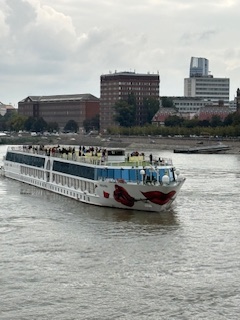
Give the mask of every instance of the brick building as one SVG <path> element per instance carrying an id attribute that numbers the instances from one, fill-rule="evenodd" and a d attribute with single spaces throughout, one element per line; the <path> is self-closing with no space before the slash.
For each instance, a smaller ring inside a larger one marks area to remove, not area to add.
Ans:
<path id="1" fill-rule="evenodd" d="M 170 116 L 176 115 L 180 116 L 179 115 L 176 110 L 177 109 L 171 108 L 160 108 L 159 110 L 154 116 L 152 120 L 152 124 L 158 126 L 164 126 L 165 124 L 165 120 Z"/>
<path id="2" fill-rule="evenodd" d="M 228 107 L 223 107 L 209 106 L 205 106 L 205 107 L 200 109 L 198 116 L 198 119 L 202 121 L 202 120 L 206 120 L 210 121 L 211 120 L 213 116 L 218 116 L 222 121 L 231 113 L 231 109 Z"/>
<path id="3" fill-rule="evenodd" d="M 60 129 L 63 129 L 66 124 L 69 120 L 73 120 L 77 122 L 79 128 L 83 128 L 83 121 L 86 119 L 90 119 L 99 113 L 99 99 L 91 94 L 76 94 L 74 95 L 63 95 L 41 96 L 29 96 L 18 103 L 18 113 L 25 116 L 30 117 L 38 118 L 42 117 L 47 123 L 56 122 L 58 123 Z"/>
<path id="4" fill-rule="evenodd" d="M 117 72 L 110 74 L 102 75 L 100 79 L 100 127 L 101 131 L 106 130 L 110 126 L 116 125 L 114 118 L 114 112 L 115 114 L 114 106 L 117 101 L 123 100 L 127 101 L 129 94 L 133 94 L 136 99 L 137 112 L 136 119 L 137 124 L 140 125 L 143 123 L 145 117 L 143 105 L 144 98 L 155 98 L 159 100 L 159 84 L 160 82 L 158 74 L 138 74 L 134 72 Z"/>
<path id="5" fill-rule="evenodd" d="M 218 116 L 222 121 L 231 113 L 232 113 L 231 109 L 228 107 L 205 106 L 204 106 L 199 109 L 194 115 L 197 119 L 201 121 L 206 120 L 211 121 L 212 117 L 214 116 Z M 165 124 L 166 119 L 170 116 L 176 116 L 191 120 L 194 117 L 188 112 L 180 112 L 173 108 L 160 108 L 159 110 L 154 116 L 151 123 L 157 126 L 164 126 Z"/>

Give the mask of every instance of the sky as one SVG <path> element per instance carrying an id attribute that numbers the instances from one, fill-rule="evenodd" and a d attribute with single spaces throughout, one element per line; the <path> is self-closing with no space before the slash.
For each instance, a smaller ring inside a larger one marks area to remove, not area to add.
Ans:
<path id="1" fill-rule="evenodd" d="M 40 96 L 45 95 L 78 94 L 89 93 L 100 98 L 100 76 L 111 72 L 132 71 L 139 73 L 160 73 L 160 96 L 184 96 L 184 78 L 188 77 L 191 56 L 207 58 L 209 62 L 209 69 L 214 77 L 230 78 L 230 100 L 234 99 L 237 89 L 240 85 L 240 43 L 239 39 L 240 13 L 240 0 L 93 0 L 0 0 L 0 103 L 11 104 L 17 108 L 19 101 L 31 95 Z"/>

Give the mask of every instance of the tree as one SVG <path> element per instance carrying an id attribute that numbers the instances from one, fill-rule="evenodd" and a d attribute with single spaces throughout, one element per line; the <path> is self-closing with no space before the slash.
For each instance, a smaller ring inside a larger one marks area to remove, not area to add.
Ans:
<path id="1" fill-rule="evenodd" d="M 224 126 L 228 126 L 233 124 L 233 121 L 234 115 L 235 114 L 231 113 L 227 115 L 223 122 L 224 124 Z"/>
<path id="2" fill-rule="evenodd" d="M 32 117 L 27 117 L 29 118 L 25 121 L 24 126 L 25 130 L 28 131 L 33 131 L 32 129 L 34 125 L 34 124 L 36 121 L 37 120 Z"/>
<path id="3" fill-rule="evenodd" d="M 210 121 L 211 128 L 212 127 L 216 127 L 224 125 L 223 124 L 223 123 L 219 115 L 213 115 Z"/>
<path id="4" fill-rule="evenodd" d="M 66 124 L 64 128 L 64 131 L 69 132 L 74 132 L 76 133 L 78 131 L 79 127 L 76 121 L 72 120 L 69 120 Z"/>
<path id="5" fill-rule="evenodd" d="M 182 124 L 183 127 L 189 128 L 193 128 L 197 126 L 198 126 L 198 119 L 190 119 L 192 120 L 188 119 L 185 119 L 183 123 Z"/>
<path id="6" fill-rule="evenodd" d="M 165 126 L 181 126 L 184 121 L 184 119 L 183 118 L 176 115 L 170 115 L 172 116 L 168 116 L 165 121 Z"/>
<path id="7" fill-rule="evenodd" d="M 145 123 L 147 123 L 151 124 L 153 116 L 154 116 L 159 109 L 159 102 L 156 98 L 148 97 L 149 98 L 144 98 L 143 102 L 144 110 L 146 110 L 146 119 Z"/>
<path id="8" fill-rule="evenodd" d="M 161 97 L 161 101 L 163 109 L 164 108 L 173 108 L 174 106 L 173 99 L 171 97 L 163 96 L 165 97 Z"/>
<path id="9" fill-rule="evenodd" d="M 3 116 L 0 114 L 0 131 L 4 131 L 5 129 L 5 125 Z"/>
<path id="10" fill-rule="evenodd" d="M 37 121 L 34 122 L 32 127 L 31 130 L 37 132 L 41 132 L 46 131 L 48 126 L 45 120 L 41 117 L 35 120 Z"/>
<path id="11" fill-rule="evenodd" d="M 6 112 L 2 119 L 2 123 L 1 125 L 4 130 L 14 131 L 18 131 L 24 128 L 24 123 L 26 119 L 26 117 L 19 115 L 18 115 L 17 111 Z"/>
<path id="12" fill-rule="evenodd" d="M 50 132 L 58 132 L 59 130 L 59 126 L 57 122 L 51 122 L 47 124 L 47 130 Z"/>
<path id="13" fill-rule="evenodd" d="M 136 106 L 136 98 L 133 92 L 132 91 L 129 95 L 128 93 L 127 103 L 130 105 Z"/>
<path id="14" fill-rule="evenodd" d="M 240 114 L 237 112 L 235 112 L 233 116 L 233 125 L 235 126 L 240 124 Z"/>
<path id="15" fill-rule="evenodd" d="M 11 126 L 11 129 L 14 131 L 18 132 L 20 130 L 24 130 L 24 125 L 27 118 L 24 116 L 20 115 L 16 113 L 13 113 L 11 117 L 9 122 Z"/>
<path id="16" fill-rule="evenodd" d="M 116 112 L 115 117 L 115 121 L 117 121 L 118 122 L 120 126 L 126 127 L 130 127 L 134 126 L 136 117 L 136 107 L 134 104 L 130 104 L 127 102 L 122 100 L 115 103 L 114 107 Z"/>
<path id="17" fill-rule="evenodd" d="M 200 120 L 198 121 L 198 125 L 201 127 L 209 127 L 210 125 L 210 124 L 209 120 L 205 119 L 207 120 Z"/>
<path id="18" fill-rule="evenodd" d="M 86 132 L 88 132 L 92 130 L 98 130 L 99 132 L 100 124 L 100 119 L 99 114 L 98 114 L 93 117 L 89 119 L 85 119 L 83 122 L 83 125 Z"/>

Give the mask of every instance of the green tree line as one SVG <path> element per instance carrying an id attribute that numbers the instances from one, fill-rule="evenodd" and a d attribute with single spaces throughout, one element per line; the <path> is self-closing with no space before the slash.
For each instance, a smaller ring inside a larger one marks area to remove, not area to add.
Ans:
<path id="1" fill-rule="evenodd" d="M 20 115 L 16 112 L 10 112 L 3 115 L 5 116 L 0 115 L 0 131 L 19 132 L 20 130 L 30 132 L 42 132 L 46 131 L 51 132 L 58 132 L 59 130 L 59 126 L 57 122 L 53 122 L 47 123 L 43 118 L 39 118 L 27 117 Z M 78 124 L 73 120 L 69 120 L 66 124 L 64 128 L 64 131 L 71 132 L 77 132 L 79 129 Z"/>
<path id="2" fill-rule="evenodd" d="M 132 135 L 156 135 L 169 136 L 177 135 L 186 136 L 195 135 L 199 136 L 201 135 L 212 136 L 233 137 L 240 136 L 240 114 L 236 112 L 230 114 L 223 120 L 217 115 L 213 115 L 210 120 L 200 120 L 196 117 L 190 120 L 176 115 L 171 115 L 167 118 L 166 118 L 164 126 L 159 126 L 151 123 L 153 117 L 159 109 L 159 104 L 158 100 L 151 98 L 145 98 L 143 104 L 143 110 L 145 110 L 145 121 L 142 126 L 137 125 L 136 116 L 137 109 L 135 97 L 133 93 L 129 95 L 127 100 L 120 100 L 114 105 L 115 113 L 114 119 L 120 126 L 113 126 L 108 128 L 108 132 L 111 134 Z M 167 97 L 162 97 L 162 106 L 165 108 L 172 108 L 174 107 L 172 99 Z"/>
<path id="3" fill-rule="evenodd" d="M 187 120 L 181 117 L 174 115 L 168 117 L 165 122 L 165 126 L 160 126 L 147 124 L 144 126 L 135 126 L 131 127 L 115 126 L 109 128 L 109 134 L 118 135 L 130 135 L 161 136 L 165 137 L 170 136 L 185 136 L 187 137 L 195 135 L 198 136 L 207 136 L 230 137 L 240 137 L 240 115 L 237 112 L 230 114 L 222 121 L 219 116 L 215 115 L 209 120 L 200 120 L 196 118 L 191 120 Z"/>

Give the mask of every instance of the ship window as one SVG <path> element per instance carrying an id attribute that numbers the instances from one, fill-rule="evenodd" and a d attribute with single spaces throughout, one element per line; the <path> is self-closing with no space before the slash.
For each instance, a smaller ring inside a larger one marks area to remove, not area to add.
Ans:
<path id="1" fill-rule="evenodd" d="M 44 165 L 45 159 L 40 157 L 28 155 L 25 155 L 16 153 L 8 152 L 6 156 L 6 160 L 13 162 L 26 164 L 27 165 L 38 167 L 44 167 Z"/>
<path id="2" fill-rule="evenodd" d="M 107 151 L 108 155 L 112 155 L 117 156 L 124 155 L 125 153 L 125 151 L 123 150 L 109 150 Z"/>
<path id="3" fill-rule="evenodd" d="M 136 179 L 136 170 L 129 170 L 129 177 L 130 181 L 135 181 Z"/>
<path id="4" fill-rule="evenodd" d="M 53 164 L 53 171 L 59 172 L 67 174 L 81 177 L 89 179 L 94 180 L 94 168 L 80 165 L 57 161 L 55 160 Z"/>
<path id="5" fill-rule="evenodd" d="M 125 169 L 127 170 L 122 170 L 121 177 L 123 179 L 127 181 L 129 180 L 129 171 L 131 170 Z"/>

